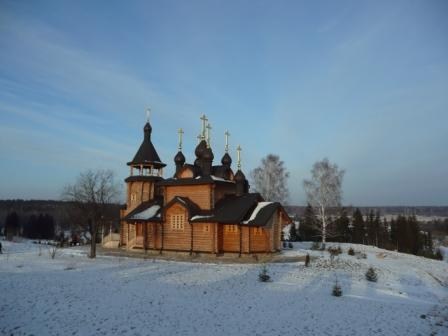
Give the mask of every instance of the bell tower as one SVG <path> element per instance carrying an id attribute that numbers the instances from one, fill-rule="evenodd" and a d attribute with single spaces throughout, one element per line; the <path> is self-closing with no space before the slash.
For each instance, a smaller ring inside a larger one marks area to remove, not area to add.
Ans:
<path id="1" fill-rule="evenodd" d="M 130 212 L 136 207 L 143 202 L 151 200 L 158 196 L 158 190 L 155 189 L 155 183 L 159 181 L 163 180 L 163 169 L 166 165 L 161 160 L 151 140 L 152 127 L 149 122 L 149 112 L 148 115 L 148 119 L 143 129 L 144 133 L 143 141 L 133 159 L 126 164 L 130 167 L 130 176 L 125 179 L 127 186 L 127 202 L 126 212 Z"/>

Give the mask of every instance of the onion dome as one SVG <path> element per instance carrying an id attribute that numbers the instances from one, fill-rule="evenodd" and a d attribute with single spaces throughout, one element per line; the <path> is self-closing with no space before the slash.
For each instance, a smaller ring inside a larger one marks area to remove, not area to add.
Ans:
<path id="1" fill-rule="evenodd" d="M 207 149 L 207 145 L 205 140 L 201 140 L 199 144 L 197 146 L 195 150 L 195 154 L 197 158 L 202 158 L 203 155 L 205 150 Z"/>
<path id="2" fill-rule="evenodd" d="M 185 161 L 186 161 L 185 157 L 181 151 L 180 151 L 175 155 L 174 159 L 174 163 L 175 161 L 176 166 L 179 165 L 181 166 L 184 165 Z"/>
<path id="3" fill-rule="evenodd" d="M 246 178 L 244 174 L 241 170 L 238 170 L 234 177 L 235 182 L 238 183 L 244 183 L 246 180 Z"/>
<path id="4" fill-rule="evenodd" d="M 222 165 L 230 167 L 230 166 L 232 162 L 232 160 L 229 154 L 227 153 L 225 153 L 221 160 Z"/>
<path id="5" fill-rule="evenodd" d="M 211 149 L 212 148 L 206 148 L 203 153 L 202 156 L 203 160 L 208 161 L 213 161 L 214 157 L 214 155 Z"/>

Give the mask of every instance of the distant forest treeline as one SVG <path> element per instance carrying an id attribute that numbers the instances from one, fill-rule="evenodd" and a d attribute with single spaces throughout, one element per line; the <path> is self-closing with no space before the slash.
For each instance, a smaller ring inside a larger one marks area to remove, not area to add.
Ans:
<path id="1" fill-rule="evenodd" d="M 18 217 L 18 227 L 22 230 L 31 230 L 33 233 L 34 222 L 38 223 L 38 219 L 43 217 L 48 221 L 52 221 L 57 234 L 60 230 L 76 230 L 84 224 L 80 222 L 82 217 L 77 214 L 72 203 L 63 201 L 45 200 L 0 200 L 0 228 L 4 227 L 8 215 L 14 212 Z M 117 229 L 119 225 L 119 214 L 120 204 L 113 204 L 110 207 L 104 224 Z M 34 235 L 31 232 L 30 236 Z"/>
<path id="2" fill-rule="evenodd" d="M 349 212 L 353 212 L 355 208 L 359 209 L 363 215 L 367 215 L 371 211 L 380 212 L 382 216 L 390 215 L 391 216 L 406 215 L 410 215 L 432 217 L 448 217 L 448 206 L 385 206 L 367 207 L 347 206 L 345 207 Z M 306 206 L 286 206 L 287 213 L 293 213 L 299 216 L 303 216 L 305 212 Z"/>
<path id="3" fill-rule="evenodd" d="M 74 211 L 71 203 L 63 201 L 47 200 L 0 200 L 0 228 L 4 226 L 7 216 L 14 211 L 18 216 L 18 226 L 22 229 L 30 230 L 30 226 L 34 227 L 33 223 L 40 217 L 53 221 L 56 233 L 62 230 L 74 230 L 81 226 L 80 219 L 83 216 L 78 216 Z M 367 216 L 371 211 L 378 212 L 383 216 L 413 215 L 417 216 L 440 217 L 444 217 L 448 218 L 448 206 L 419 206 L 415 207 L 407 206 L 400 207 L 394 206 L 392 207 L 358 207 L 363 215 Z M 119 225 L 119 214 L 120 204 L 115 204 L 110 206 L 107 217 L 105 221 L 105 226 L 118 229 Z M 425 230 L 446 232 L 446 221 L 435 220 L 430 222 L 425 223 Z M 297 214 L 300 219 L 304 217 L 306 206 L 287 206 L 286 209 L 289 214 Z M 351 216 L 355 209 L 351 207 L 346 207 L 347 215 Z"/>

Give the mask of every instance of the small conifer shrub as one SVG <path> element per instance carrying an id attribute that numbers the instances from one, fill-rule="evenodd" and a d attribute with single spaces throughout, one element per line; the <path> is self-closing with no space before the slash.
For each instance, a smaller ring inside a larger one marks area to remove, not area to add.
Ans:
<path id="1" fill-rule="evenodd" d="M 270 277 L 268 273 L 267 267 L 265 266 L 264 265 L 260 272 L 258 278 L 259 276 L 259 281 L 263 282 L 267 282 L 270 281 Z"/>
<path id="2" fill-rule="evenodd" d="M 283 248 L 287 248 L 287 242 L 285 241 L 283 241 L 282 246 L 283 244 Z"/>
<path id="3" fill-rule="evenodd" d="M 288 248 L 292 249 L 293 247 L 293 246 L 292 242 L 289 242 L 288 244 Z"/>
<path id="4" fill-rule="evenodd" d="M 342 289 L 337 280 L 336 281 L 333 287 L 332 294 L 334 296 L 338 297 L 342 296 Z"/>
<path id="5" fill-rule="evenodd" d="M 376 272 L 374 268 L 372 267 L 370 267 L 367 271 L 365 275 L 366 279 L 367 280 L 373 282 L 377 282 L 378 277 Z"/>
<path id="6" fill-rule="evenodd" d="M 353 248 L 351 247 L 350 247 L 347 253 L 348 253 L 348 255 L 354 256 L 355 254 L 355 252 Z"/>

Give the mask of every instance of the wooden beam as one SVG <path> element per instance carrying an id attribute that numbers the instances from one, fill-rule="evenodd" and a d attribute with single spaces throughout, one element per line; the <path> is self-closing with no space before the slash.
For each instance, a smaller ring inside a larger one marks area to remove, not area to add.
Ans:
<path id="1" fill-rule="evenodd" d="M 190 237 L 191 235 L 190 240 L 190 255 L 192 255 L 193 251 L 193 237 L 194 239 L 193 232 L 193 224 L 190 222 L 191 233 Z"/>
<path id="2" fill-rule="evenodd" d="M 240 239 L 239 244 L 239 257 L 241 257 L 242 251 L 242 228 L 241 226 L 237 226 L 239 230 L 239 241 Z"/>

